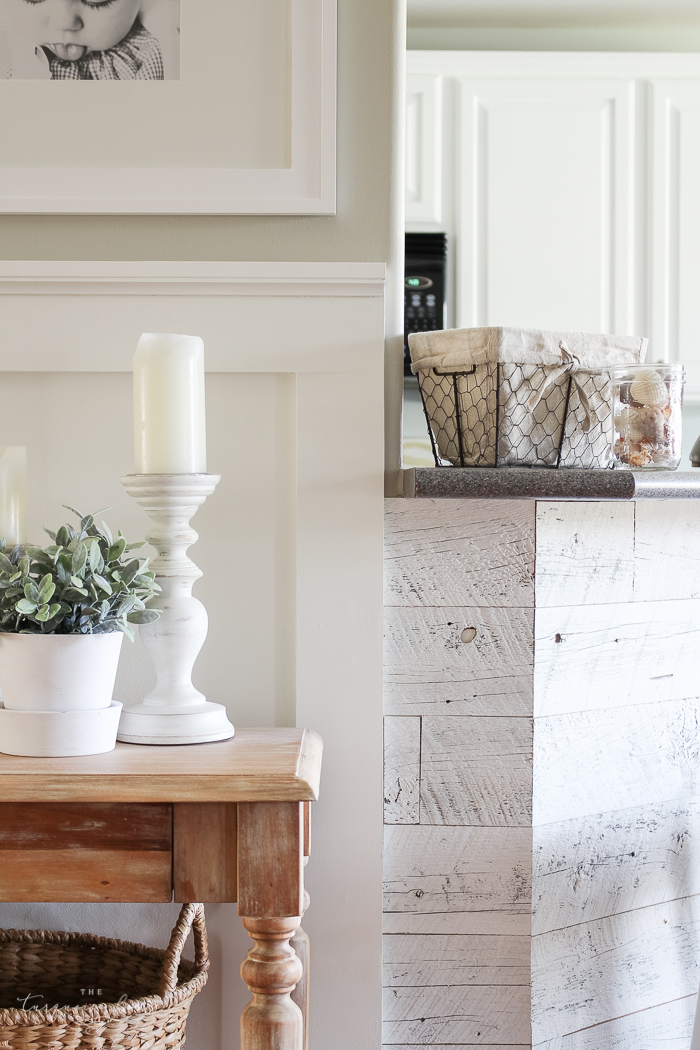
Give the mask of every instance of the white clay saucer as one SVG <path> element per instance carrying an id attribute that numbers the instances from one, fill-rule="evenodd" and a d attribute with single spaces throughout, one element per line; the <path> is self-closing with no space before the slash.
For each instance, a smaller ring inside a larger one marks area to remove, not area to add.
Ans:
<path id="1" fill-rule="evenodd" d="M 0 700 L 0 752 L 11 755 L 33 757 L 66 757 L 107 753 L 115 748 L 117 731 L 122 708 L 122 703 L 112 702 L 108 708 L 60 712 L 7 710 Z"/>

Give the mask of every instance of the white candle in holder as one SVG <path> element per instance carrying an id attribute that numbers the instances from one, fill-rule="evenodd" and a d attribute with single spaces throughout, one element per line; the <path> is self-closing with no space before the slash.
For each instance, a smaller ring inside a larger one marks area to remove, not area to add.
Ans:
<path id="1" fill-rule="evenodd" d="M 26 447 L 12 446 L 6 447 L 0 446 L 0 538 L 4 537 L 8 547 L 13 547 L 18 543 L 26 543 L 26 506 L 27 462 Z"/>
<path id="2" fill-rule="evenodd" d="M 206 473 L 206 444 L 204 346 L 201 338 L 182 335 L 145 333 L 140 337 L 133 363 L 135 474 L 177 474 Z"/>

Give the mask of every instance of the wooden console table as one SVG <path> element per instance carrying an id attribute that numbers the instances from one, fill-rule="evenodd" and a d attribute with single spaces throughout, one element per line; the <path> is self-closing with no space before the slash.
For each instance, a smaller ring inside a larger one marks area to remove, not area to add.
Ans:
<path id="1" fill-rule="evenodd" d="M 319 735 L 303 729 L 240 729 L 233 740 L 196 746 L 138 746 L 118 743 L 116 750 L 105 755 L 58 759 L 30 759 L 0 755 L 0 902 L 238 902 L 238 912 L 254 943 L 240 971 L 253 996 L 241 1017 L 241 1050 L 302 1050 L 302 1016 L 290 996 L 302 974 L 301 964 L 289 942 L 297 930 L 303 910 L 303 864 L 309 853 L 309 803 L 318 798 L 322 745 Z"/>

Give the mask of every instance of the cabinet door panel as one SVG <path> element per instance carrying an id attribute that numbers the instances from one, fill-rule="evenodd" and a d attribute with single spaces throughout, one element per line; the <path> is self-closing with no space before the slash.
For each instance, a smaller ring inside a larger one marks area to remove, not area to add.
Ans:
<path id="1" fill-rule="evenodd" d="M 505 78 L 461 79 L 459 204 L 459 326 L 503 325 L 568 330 L 627 332 L 634 327 L 632 304 L 633 279 L 629 243 L 634 180 L 628 162 L 633 132 L 633 84 L 622 80 L 523 79 Z"/>
<path id="2" fill-rule="evenodd" d="M 406 88 L 406 221 L 441 223 L 442 121 L 442 78 L 436 75 L 422 74 L 408 74 Z"/>
<path id="3" fill-rule="evenodd" d="M 659 80 L 653 83 L 653 119 L 652 142 L 653 166 L 653 229 L 652 358 L 683 362 L 686 368 L 686 395 L 700 395 L 700 256 L 700 194 L 700 78 L 681 80 Z"/>

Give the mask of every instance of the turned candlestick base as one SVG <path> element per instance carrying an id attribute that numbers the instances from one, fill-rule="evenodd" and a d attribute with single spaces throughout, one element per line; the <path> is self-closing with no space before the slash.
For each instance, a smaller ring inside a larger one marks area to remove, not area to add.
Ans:
<path id="1" fill-rule="evenodd" d="M 187 550 L 199 537 L 188 523 L 208 496 L 212 494 L 221 477 L 207 474 L 180 474 L 176 475 L 131 475 L 120 479 L 126 490 L 148 513 L 155 526 L 145 537 L 159 552 L 150 565 L 162 590 L 148 605 L 161 611 L 158 621 L 139 627 L 139 634 L 156 670 L 157 685 L 141 702 L 124 710 L 121 717 L 118 740 L 130 743 L 167 745 L 201 743 L 232 738 L 234 731 L 223 705 L 209 702 L 192 684 L 192 668 L 206 637 L 209 622 L 205 608 L 191 593 L 193 584 L 203 574 L 187 555 Z"/>

